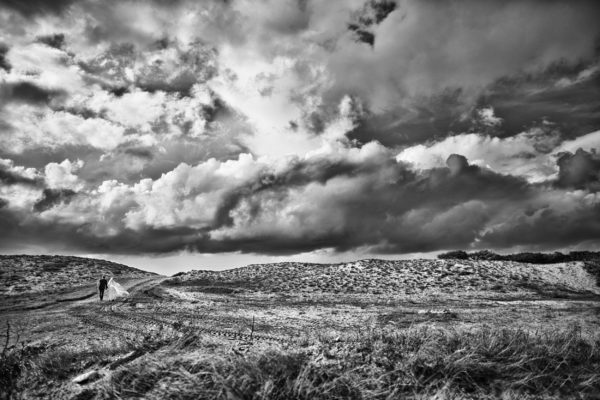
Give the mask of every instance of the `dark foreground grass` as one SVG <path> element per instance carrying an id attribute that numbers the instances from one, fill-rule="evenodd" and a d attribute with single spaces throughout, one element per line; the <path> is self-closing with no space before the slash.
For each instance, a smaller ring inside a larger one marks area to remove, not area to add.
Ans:
<path id="1" fill-rule="evenodd" d="M 138 398 L 153 399 L 416 399 L 434 398 L 439 399 L 527 399 L 548 398 L 600 399 L 600 334 L 583 335 L 579 328 L 533 332 L 520 329 L 497 329 L 490 327 L 468 330 L 457 330 L 425 327 L 366 334 L 352 342 L 323 339 L 312 344 L 290 345 L 282 350 L 255 345 L 241 348 L 192 332 L 185 334 L 168 333 L 146 334 L 94 348 L 72 349 L 26 350 L 16 358 L 15 349 L 3 352 L 0 361 L 3 378 L 0 398 L 27 398 L 50 393 L 61 393 L 55 398 L 116 399 Z M 61 387 L 79 373 L 104 366 L 115 356 L 133 350 L 143 351 L 145 356 L 110 371 L 106 377 L 69 395 Z M 20 372 L 10 376 L 5 373 Z"/>
<path id="2" fill-rule="evenodd" d="M 150 356 L 119 369 L 108 380 L 97 387 L 96 398 L 202 399 L 366 399 L 433 398 L 442 399 L 469 398 L 477 399 L 492 398 L 514 399 L 531 398 L 600 398 L 600 337 L 584 337 L 578 327 L 567 331 L 529 332 L 524 330 L 484 328 L 468 331 L 422 328 L 374 334 L 355 342 L 322 342 L 302 349 L 253 351 L 247 353 L 211 354 L 202 351 L 204 339 L 191 333 Z"/>

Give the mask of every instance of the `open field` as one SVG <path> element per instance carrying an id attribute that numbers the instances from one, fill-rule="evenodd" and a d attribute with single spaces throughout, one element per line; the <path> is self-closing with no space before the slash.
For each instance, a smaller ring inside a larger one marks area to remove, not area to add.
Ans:
<path id="1" fill-rule="evenodd" d="M 277 399 L 348 398 L 365 399 L 426 398 L 600 398 L 600 287 L 582 263 L 536 265 L 497 261 L 414 260 L 406 261 L 365 260 L 353 263 L 330 265 L 288 263 L 254 266 L 219 272 L 196 271 L 169 278 L 154 275 L 120 280 L 132 294 L 122 301 L 100 303 L 88 293 L 59 292 L 53 302 L 42 302 L 43 293 L 33 292 L 12 296 L 14 302 L 0 311 L 0 326 L 9 328 L 11 348 L 2 356 L 7 386 L 28 398 L 172 398 Z"/>

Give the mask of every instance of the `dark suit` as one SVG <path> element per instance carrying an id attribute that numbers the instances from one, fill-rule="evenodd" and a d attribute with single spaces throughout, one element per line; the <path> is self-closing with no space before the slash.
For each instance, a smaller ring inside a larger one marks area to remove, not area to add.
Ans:
<path id="1" fill-rule="evenodd" d="M 102 301 L 103 299 L 104 292 L 106 289 L 108 285 L 106 279 L 102 278 L 99 282 L 98 287 L 100 300 Z"/>

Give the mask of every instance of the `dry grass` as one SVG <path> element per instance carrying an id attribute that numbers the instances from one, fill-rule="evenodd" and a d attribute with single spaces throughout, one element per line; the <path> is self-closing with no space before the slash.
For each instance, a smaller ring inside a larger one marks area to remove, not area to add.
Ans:
<path id="1" fill-rule="evenodd" d="M 190 291 L 209 293 L 248 293 L 255 292 L 278 293 L 296 292 L 322 294 L 372 294 L 381 295 L 412 294 L 426 292 L 438 292 L 455 293 L 459 287 L 461 292 L 478 291 L 518 291 L 538 293 L 544 295 L 559 291 L 568 294 L 599 294 L 593 274 L 585 270 L 583 262 L 544 265 L 528 264 L 509 261 L 461 260 L 383 260 L 372 259 L 340 264 L 317 264 L 290 262 L 256 265 L 222 271 L 193 271 L 175 276 L 163 283 L 167 286 L 186 288 Z"/>
<path id="2" fill-rule="evenodd" d="M 329 341 L 303 348 L 255 351 L 244 353 L 234 352 L 227 356 L 202 353 L 202 338 L 192 335 L 184 340 L 179 340 L 150 357 L 121 368 L 99 387 L 95 398 L 195 399 L 200 398 L 247 399 L 365 399 L 428 398 L 435 395 L 437 399 L 455 398 L 591 398 L 600 391 L 600 337 L 585 338 L 577 327 L 567 331 L 536 332 L 486 328 L 464 331 L 421 328 L 402 331 L 373 333 L 353 343 Z"/>
<path id="3" fill-rule="evenodd" d="M 155 274 L 105 260 L 68 256 L 28 255 L 0 255 L 0 283 L 0 296 L 12 296 L 30 293 L 47 293 L 62 289 L 70 289 L 82 286 L 90 286 L 94 287 L 98 279 L 103 275 L 115 276 L 121 281 L 125 278 L 140 278 L 157 276 Z"/>
<path id="4" fill-rule="evenodd" d="M 600 398 L 600 377 L 598 298 L 586 293 L 588 283 L 595 279 L 579 266 L 556 265 L 551 268 L 503 263 L 456 263 L 445 261 L 412 260 L 395 262 L 374 261 L 332 265 L 285 264 L 250 267 L 236 271 L 181 274 L 163 287 L 158 279 L 133 289 L 130 298 L 120 302 L 77 301 L 53 303 L 44 308 L 0 313 L 26 325 L 29 344 L 16 364 L 6 357 L 8 370 L 17 365 L 19 374 L 11 380 L 18 396 L 84 399 L 197 399 L 287 399 L 506 398 Z M 575 289 L 580 296 L 561 300 L 533 293 L 541 287 Z M 453 293 L 418 292 L 419 288 L 483 288 L 483 292 Z M 92 377 L 80 384 L 71 381 L 82 373 Z M 485 291 L 490 284 L 498 284 L 498 292 Z M 393 290 L 396 286 L 407 288 L 399 295 Z M 320 289 L 335 286 L 336 294 Z M 273 279 L 281 279 L 280 286 L 272 286 Z"/>

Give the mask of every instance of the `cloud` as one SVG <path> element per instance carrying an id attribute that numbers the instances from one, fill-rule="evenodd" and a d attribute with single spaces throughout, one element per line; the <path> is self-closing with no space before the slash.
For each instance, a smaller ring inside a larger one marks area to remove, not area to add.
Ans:
<path id="1" fill-rule="evenodd" d="M 86 92 L 90 89 L 85 86 L 81 71 L 74 63 L 73 54 L 61 49 L 51 47 L 37 41 L 37 35 L 29 41 L 22 38 L 14 39 L 16 44 L 12 46 L 7 54 L 7 59 L 12 68 L 7 76 L 7 82 L 15 82 L 25 81 L 48 90 L 57 91 L 68 93 Z"/>
<path id="2" fill-rule="evenodd" d="M 397 160 L 409 163 L 417 168 L 426 169 L 443 166 L 447 157 L 453 153 L 459 153 L 466 156 L 475 164 L 489 168 L 499 173 L 522 177 L 533 183 L 552 179 L 557 171 L 555 160 L 552 154 L 558 150 L 561 138 L 556 132 L 540 129 L 533 129 L 515 136 L 504 139 L 483 134 L 473 133 L 450 136 L 443 140 L 431 143 L 414 145 L 406 148 L 397 155 Z"/>
<path id="3" fill-rule="evenodd" d="M 578 189 L 587 189 L 594 192 L 600 191 L 600 155 L 595 150 L 591 153 L 579 148 L 574 154 L 570 153 L 562 153 L 558 159 L 559 172 L 557 185 L 564 187 L 568 187 Z"/>
<path id="4" fill-rule="evenodd" d="M 42 212 L 52 207 L 57 204 L 63 204 L 68 203 L 73 196 L 77 193 L 69 189 L 44 189 L 42 194 L 42 198 L 37 201 L 34 205 L 33 209 L 37 212 Z"/>
<path id="5" fill-rule="evenodd" d="M 528 243 L 540 247 L 561 242 L 554 239 L 545 242 L 541 237 L 546 226 L 545 215 L 582 222 L 581 230 L 594 237 L 596 230 L 594 220 L 586 221 L 598 208 L 598 200 L 590 192 L 549 185 L 530 184 L 523 179 L 498 173 L 472 164 L 462 155 L 450 155 L 446 166 L 414 171 L 409 164 L 395 161 L 392 151 L 374 142 L 360 149 L 341 146 L 327 148 L 303 158 L 255 158 L 247 154 L 231 161 L 208 160 L 195 166 L 182 164 L 157 179 L 143 179 L 136 183 L 126 184 L 112 180 L 74 195 L 70 189 L 56 189 L 37 198 L 34 208 L 42 212 L 39 219 L 29 219 L 21 232 L 29 232 L 29 241 L 51 241 L 85 251 L 105 251 L 118 253 L 165 252 L 187 249 L 202 252 L 221 252 L 236 251 L 272 254 L 290 254 L 326 248 L 341 252 L 363 247 L 374 253 L 398 253 L 484 246 L 507 247 Z M 522 241 L 516 232 L 526 224 L 529 232 Z M 572 244 L 576 240 L 560 235 L 565 244 Z"/>
<path id="6" fill-rule="evenodd" d="M 558 152 L 574 152 L 581 149 L 588 151 L 596 150 L 600 149 L 600 130 L 579 137 L 575 139 L 569 140 L 564 141 L 556 150 Z"/>
<path id="7" fill-rule="evenodd" d="M 21 102 L 33 104 L 47 104 L 56 98 L 64 97 L 65 92 L 59 90 L 45 89 L 40 87 L 33 83 L 24 81 L 22 82 L 0 85 L 0 99 L 6 101 Z"/>
<path id="8" fill-rule="evenodd" d="M 600 211 L 600 199 L 597 193 L 590 193 L 576 189 L 575 191 L 563 191 L 545 192 L 536 199 L 532 200 L 527 207 L 516 208 L 491 221 L 481 235 L 479 246 L 483 248 L 505 248 L 518 247 L 533 250 L 543 250 L 570 247 L 580 245 L 593 247 L 600 237 L 600 225 L 597 216 Z"/>
<path id="9" fill-rule="evenodd" d="M 34 16 L 38 14 L 51 13 L 57 14 L 61 12 L 72 4 L 75 0 L 25 0 L 21 1 L 3 0 L 0 3 L 0 7 L 12 9 L 22 14 L 23 16 L 30 17 Z"/>
<path id="10" fill-rule="evenodd" d="M 53 189 L 64 188 L 76 190 L 81 190 L 84 185 L 74 173 L 78 171 L 85 163 L 79 159 L 75 162 L 66 159 L 59 164 L 57 163 L 50 163 L 46 165 L 44 174 L 46 183 L 49 189 Z"/>
<path id="11" fill-rule="evenodd" d="M 150 159 L 154 158 L 152 150 L 143 148 L 128 148 L 124 150 L 125 154 L 126 154 L 143 159 Z"/>
<path id="12" fill-rule="evenodd" d="M 449 87 L 475 89 L 484 87 L 501 77 L 523 71 L 532 72 L 562 58 L 571 62 L 577 62 L 581 59 L 593 57 L 595 42 L 600 32 L 594 20 L 599 11 L 596 2 L 581 2 L 569 5 L 554 2 L 542 4 L 536 1 L 496 3 L 492 1 L 470 2 L 447 2 L 441 5 L 433 2 L 403 1 L 374 29 L 375 43 L 372 51 L 365 51 L 361 44 L 341 39 L 329 62 L 336 78 L 335 90 L 352 90 L 369 101 L 369 106 L 376 110 L 386 110 L 395 102 L 402 102 L 406 96 L 435 93 Z M 580 29 L 572 30 L 573 23 Z"/>
<path id="13" fill-rule="evenodd" d="M 189 250 L 203 252 L 259 252 L 267 254 L 293 254 L 313 251 L 389 253 L 419 252 L 462 247 L 557 247 L 591 243 L 597 238 L 599 115 L 598 110 L 598 3 L 591 1 L 569 2 L 446 2 L 351 0 L 342 2 L 285 0 L 216 2 L 123 1 L 107 3 L 86 1 L 0 3 L 0 158 L 0 247 L 38 245 L 54 250 L 130 253 Z"/>
<path id="14" fill-rule="evenodd" d="M 544 124 L 552 124 L 571 139 L 597 129 L 600 119 L 599 109 L 600 105 L 600 74 L 598 68 L 598 55 L 590 62 L 584 62 L 573 65 L 563 61 L 555 63 L 537 73 L 519 74 L 501 79 L 488 87 L 477 102 L 494 108 L 495 115 L 503 121 L 496 131 L 495 135 L 503 137 L 515 135 L 527 129 Z"/>
<path id="15" fill-rule="evenodd" d="M 107 150 L 116 148 L 122 142 L 136 138 L 142 138 L 142 135 L 133 135 L 127 138 L 123 127 L 101 118 L 85 118 L 62 111 L 55 112 L 50 109 L 41 109 L 25 104 L 10 104 L 5 106 L 1 113 L 4 118 L 10 122 L 9 128 L 0 132 L 0 136 L 8 148 L 17 153 L 33 148 L 45 148 L 54 149 L 66 145 L 84 145 Z M 102 132 L 102 136 L 98 136 L 98 132 Z"/>
<path id="16" fill-rule="evenodd" d="M 40 185 L 41 181 L 40 177 L 36 170 L 32 168 L 25 168 L 21 166 L 15 166 L 12 160 L 0 158 L 0 182 L 5 185 L 12 185 L 19 184 L 35 186 Z"/>
<path id="17" fill-rule="evenodd" d="M 348 29 L 354 32 L 357 41 L 373 46 L 375 41 L 375 35 L 372 30 L 373 25 L 377 25 L 383 21 L 388 15 L 396 9 L 397 5 L 395 1 L 377 1 L 373 0 L 366 3 L 361 11 L 357 13 L 356 21 L 348 24 Z"/>
<path id="18" fill-rule="evenodd" d="M 482 124 L 486 126 L 495 127 L 501 125 L 503 120 L 499 117 L 495 116 L 493 107 L 482 108 L 482 109 L 478 110 L 478 115 Z"/>
<path id="19" fill-rule="evenodd" d="M 54 33 L 56 34 L 44 35 L 40 36 L 36 39 L 40 42 L 57 49 L 62 49 L 65 44 L 65 35 L 62 33 Z"/>
<path id="20" fill-rule="evenodd" d="M 0 69 L 3 69 L 10 72 L 11 66 L 9 63 L 6 58 L 6 54 L 8 53 L 8 46 L 2 43 L 0 43 Z"/>

